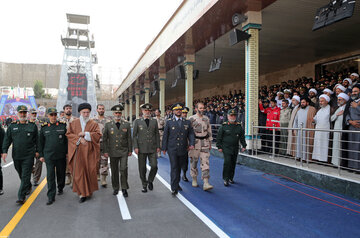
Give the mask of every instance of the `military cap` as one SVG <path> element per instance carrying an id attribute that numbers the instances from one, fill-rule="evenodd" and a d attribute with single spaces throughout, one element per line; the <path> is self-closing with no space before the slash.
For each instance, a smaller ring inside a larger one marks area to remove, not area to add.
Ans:
<path id="1" fill-rule="evenodd" d="M 57 115 L 57 109 L 53 107 L 51 107 L 47 109 L 47 114 L 52 114 L 56 113 Z"/>
<path id="2" fill-rule="evenodd" d="M 146 104 L 142 104 L 140 107 L 141 109 L 145 109 L 152 110 L 153 107 L 152 104 L 148 103 L 144 103 Z"/>
<path id="3" fill-rule="evenodd" d="M 182 111 L 184 113 L 188 113 L 189 112 L 189 108 L 188 107 L 184 107 Z"/>
<path id="4" fill-rule="evenodd" d="M 113 106 L 111 109 L 111 111 L 118 112 L 120 112 L 124 110 L 124 108 L 122 104 L 120 104 Z"/>
<path id="5" fill-rule="evenodd" d="M 17 112 L 28 112 L 28 108 L 24 105 L 19 105 L 17 108 Z"/>
<path id="6" fill-rule="evenodd" d="M 171 109 L 174 110 L 183 110 L 183 104 L 181 103 L 176 103 L 172 105 Z"/>
<path id="7" fill-rule="evenodd" d="M 224 107 L 230 107 L 230 106 L 227 102 L 225 105 L 224 103 Z"/>
<path id="8" fill-rule="evenodd" d="M 88 103 L 81 103 L 78 108 L 78 112 L 82 111 L 80 110 L 89 109 L 91 112 L 91 105 Z"/>
<path id="9" fill-rule="evenodd" d="M 226 113 L 229 115 L 236 115 L 237 114 L 235 109 L 231 109 Z"/>
<path id="10" fill-rule="evenodd" d="M 262 103 L 269 103 L 271 102 L 267 99 L 265 100 L 263 100 Z"/>
<path id="11" fill-rule="evenodd" d="M 37 110 L 33 108 L 32 108 L 28 111 L 31 113 L 37 113 Z"/>

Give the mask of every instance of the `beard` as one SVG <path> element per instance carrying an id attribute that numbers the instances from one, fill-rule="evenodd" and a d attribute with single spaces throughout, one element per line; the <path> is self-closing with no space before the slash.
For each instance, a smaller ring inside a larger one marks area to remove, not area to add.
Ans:
<path id="1" fill-rule="evenodd" d="M 117 120 L 121 120 L 121 116 L 114 116 L 114 119 Z"/>
<path id="2" fill-rule="evenodd" d="M 104 114 L 104 112 L 98 112 L 99 116 L 103 116 Z"/>
<path id="3" fill-rule="evenodd" d="M 357 94 L 353 95 L 351 95 L 351 99 L 353 100 L 357 100 L 359 97 L 359 95 Z"/>
<path id="4" fill-rule="evenodd" d="M 26 121 L 26 117 L 19 117 L 19 121 L 23 122 Z"/>
<path id="5" fill-rule="evenodd" d="M 31 116 L 30 119 L 32 120 L 36 120 L 36 117 Z"/>
<path id="6" fill-rule="evenodd" d="M 88 117 L 80 116 L 80 117 L 86 124 L 90 119 L 89 115 Z"/>
<path id="7" fill-rule="evenodd" d="M 301 108 L 304 109 L 308 106 L 306 105 L 300 105 Z"/>
<path id="8" fill-rule="evenodd" d="M 69 111 L 65 113 L 65 115 L 70 116 L 73 114 L 71 113 L 73 112 Z"/>
<path id="9" fill-rule="evenodd" d="M 205 112 L 203 111 L 198 110 L 198 112 L 200 115 L 204 115 Z"/>
<path id="10" fill-rule="evenodd" d="M 231 123 L 233 123 L 237 120 L 235 119 L 229 119 L 227 120 Z"/>

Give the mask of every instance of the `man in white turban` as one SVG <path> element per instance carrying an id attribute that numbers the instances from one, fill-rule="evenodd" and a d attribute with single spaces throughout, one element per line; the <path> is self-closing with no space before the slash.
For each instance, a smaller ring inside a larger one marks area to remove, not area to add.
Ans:
<path id="1" fill-rule="evenodd" d="M 322 162 L 327 162 L 328 160 L 329 138 L 329 132 L 319 131 L 315 131 L 314 141 L 313 158 L 314 160 L 318 160 Z M 325 129 L 329 130 L 330 128 L 330 105 L 329 107 L 330 97 L 327 95 L 323 94 L 319 97 L 320 109 L 316 114 L 314 118 L 314 122 L 316 125 L 315 129 Z"/>
<path id="2" fill-rule="evenodd" d="M 338 108 L 331 117 L 331 122 L 335 122 L 334 125 L 334 129 L 337 130 L 343 130 L 343 115 L 347 101 L 349 100 L 349 96 L 343 92 L 338 95 Z M 331 163 L 337 166 L 341 164 L 340 162 L 341 156 L 341 139 L 342 133 L 340 132 L 334 132 L 333 138 L 332 155 Z"/>
<path id="3" fill-rule="evenodd" d="M 315 107 L 318 111 L 319 107 L 319 101 L 317 97 L 316 98 L 317 94 L 317 90 L 315 88 L 311 88 L 309 91 L 309 97 L 311 101 L 311 105 Z"/>
<path id="4" fill-rule="evenodd" d="M 296 136 L 293 135 L 292 130 L 294 122 L 294 120 L 298 110 L 300 102 L 300 97 L 296 95 L 292 97 L 292 103 L 291 103 L 293 108 L 291 114 L 288 129 L 289 127 L 288 134 L 287 150 L 286 154 L 288 155 L 295 156 L 296 154 Z"/>
<path id="5" fill-rule="evenodd" d="M 340 84 L 339 83 L 336 87 L 335 85 L 335 91 L 337 97 L 340 93 L 344 93 L 346 90 L 346 88 Z"/>
<path id="6" fill-rule="evenodd" d="M 350 79 L 352 80 L 351 88 L 352 87 L 359 83 L 359 74 L 355 73 L 353 73 L 350 75 Z"/>

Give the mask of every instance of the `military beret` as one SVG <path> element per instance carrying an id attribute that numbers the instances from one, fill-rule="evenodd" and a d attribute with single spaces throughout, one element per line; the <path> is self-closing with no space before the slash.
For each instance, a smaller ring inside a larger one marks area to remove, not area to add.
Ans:
<path id="1" fill-rule="evenodd" d="M 80 110 L 89 109 L 91 112 L 91 105 L 88 103 L 81 103 L 78 108 L 78 112 L 82 111 Z"/>
<path id="2" fill-rule="evenodd" d="M 111 111 L 118 112 L 120 112 L 124 110 L 124 108 L 122 104 L 117 104 L 119 105 L 114 105 L 111 109 Z"/>
<path id="3" fill-rule="evenodd" d="M 20 105 L 17 107 L 17 111 L 20 112 L 28 112 L 28 108 L 24 105 Z"/>
<path id="4" fill-rule="evenodd" d="M 182 110 L 183 108 L 183 104 L 181 103 L 175 103 L 177 104 L 173 104 L 171 108 L 173 110 Z"/>
<path id="5" fill-rule="evenodd" d="M 148 103 L 144 103 L 146 104 L 142 104 L 140 107 L 141 109 L 145 109 L 152 110 L 153 107 L 152 104 Z"/>
<path id="6" fill-rule="evenodd" d="M 47 114 L 52 114 L 57 113 L 57 109 L 53 107 L 51 107 L 47 109 Z"/>
<path id="7" fill-rule="evenodd" d="M 28 111 L 31 113 L 37 113 L 37 110 L 33 108 L 32 108 Z"/>
<path id="8" fill-rule="evenodd" d="M 188 107 L 184 107 L 182 111 L 184 113 L 188 113 L 189 112 L 189 108 Z"/>
<path id="9" fill-rule="evenodd" d="M 227 114 L 230 115 L 236 115 L 237 114 L 235 109 L 230 109 Z"/>

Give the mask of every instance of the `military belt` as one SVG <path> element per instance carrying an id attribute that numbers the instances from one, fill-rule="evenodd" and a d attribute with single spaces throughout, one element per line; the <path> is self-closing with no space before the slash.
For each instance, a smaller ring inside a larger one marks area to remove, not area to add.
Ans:
<path id="1" fill-rule="evenodd" d="M 159 128 L 160 129 L 157 129 L 161 131 L 165 129 L 163 128 Z"/>
<path id="2" fill-rule="evenodd" d="M 196 139 L 202 139 L 200 140 L 207 139 L 209 138 L 209 135 L 205 135 L 207 136 L 195 136 Z"/>

